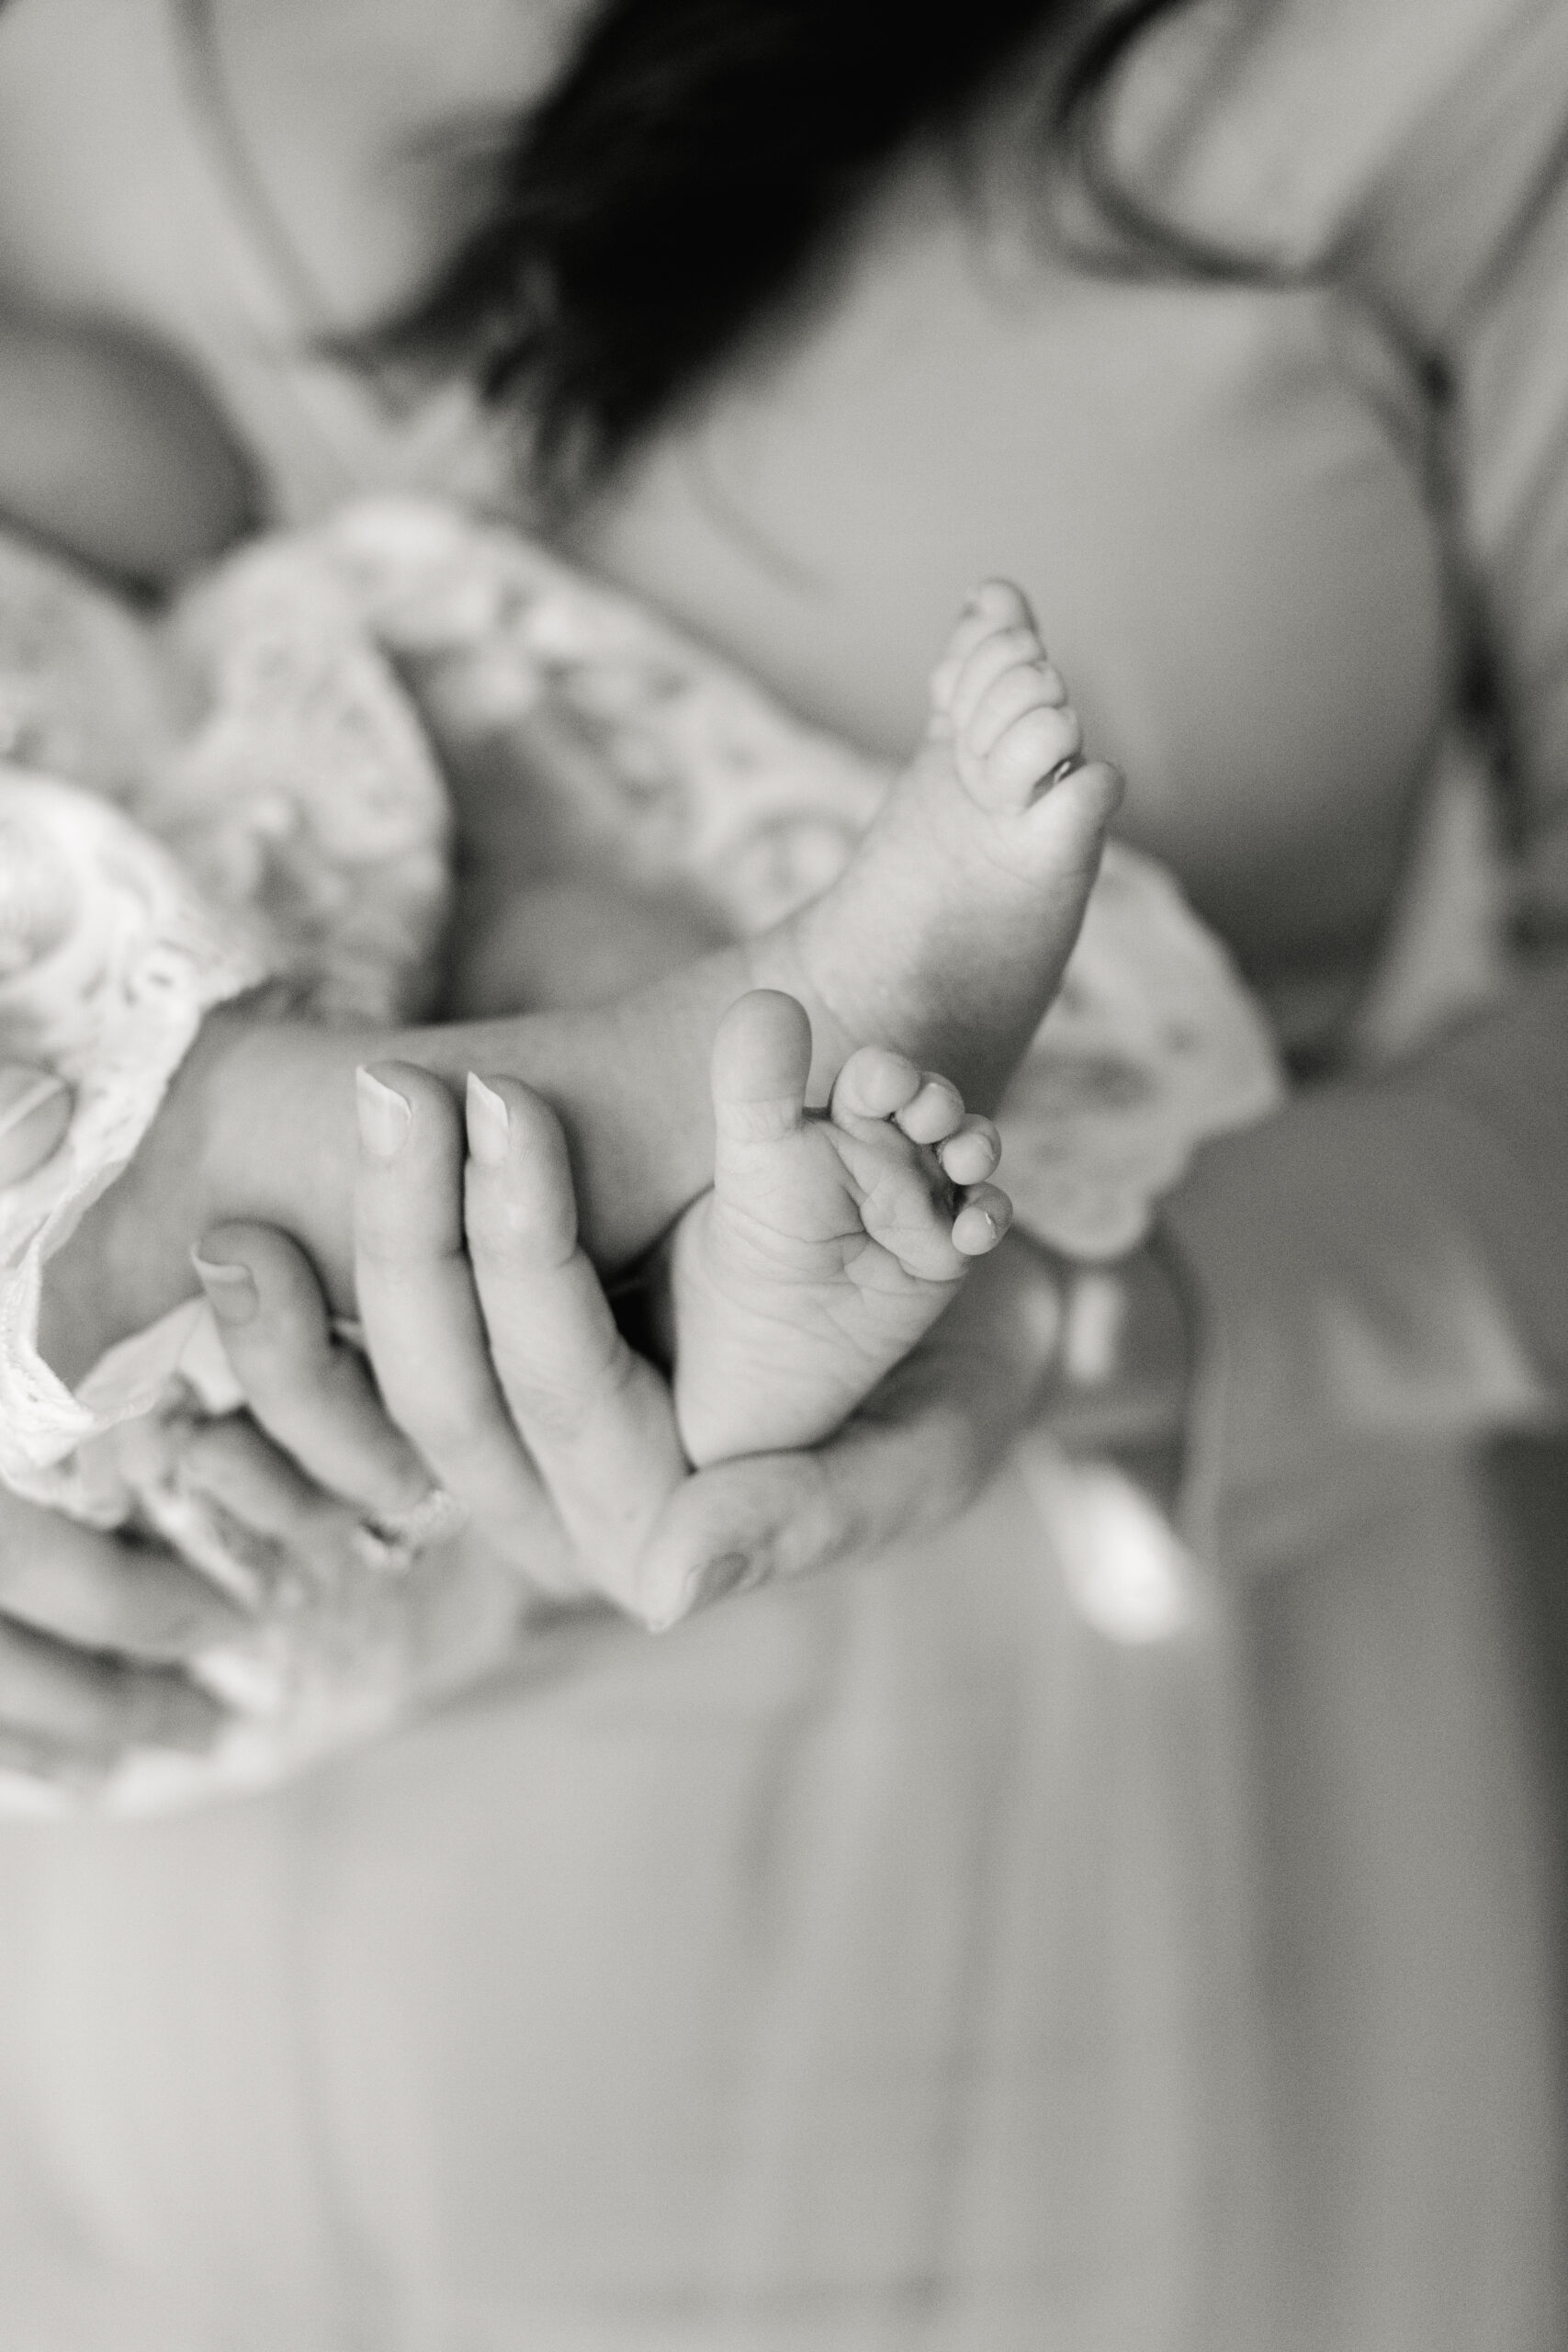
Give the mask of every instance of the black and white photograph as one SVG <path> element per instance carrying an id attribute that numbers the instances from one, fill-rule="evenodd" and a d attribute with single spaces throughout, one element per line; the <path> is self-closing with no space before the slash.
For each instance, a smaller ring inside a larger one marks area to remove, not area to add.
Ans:
<path id="1" fill-rule="evenodd" d="M 0 0 L 0 2352 L 1562 2352 L 1568 2344 L 1568 0 Z"/>

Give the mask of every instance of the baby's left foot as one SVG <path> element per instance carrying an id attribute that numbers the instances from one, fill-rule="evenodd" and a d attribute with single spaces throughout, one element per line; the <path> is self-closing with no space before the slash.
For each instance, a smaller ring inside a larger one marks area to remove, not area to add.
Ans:
<path id="1" fill-rule="evenodd" d="M 995 1248 L 1010 1221 L 1010 1203 L 988 1180 L 1000 1152 L 994 1126 L 967 1114 L 955 1088 L 890 1049 L 863 1046 L 842 1066 L 825 1116 L 805 1108 L 812 1044 L 809 1020 L 793 997 L 762 989 L 740 999 L 720 1026 L 712 1062 L 716 1144 L 714 1188 L 689 1209 L 676 1231 L 671 1272 L 677 1419 L 687 1457 L 697 1466 L 739 1454 L 808 1447 L 837 1428 L 936 1319 L 973 1260 Z"/>

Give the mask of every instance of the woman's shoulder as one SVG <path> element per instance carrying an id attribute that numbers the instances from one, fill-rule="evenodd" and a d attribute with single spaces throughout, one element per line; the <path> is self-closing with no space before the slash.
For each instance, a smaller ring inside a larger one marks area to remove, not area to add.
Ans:
<path id="1" fill-rule="evenodd" d="M 1203 233 L 1288 264 L 1305 264 L 1373 243 L 1400 274 L 1439 278 L 1458 302 L 1557 166 L 1568 121 L 1568 12 L 1560 0 L 1283 0 L 1272 8 L 1224 0 L 1218 6 L 1175 11 L 1134 62 L 1128 86 L 1123 153 L 1171 215 Z"/>

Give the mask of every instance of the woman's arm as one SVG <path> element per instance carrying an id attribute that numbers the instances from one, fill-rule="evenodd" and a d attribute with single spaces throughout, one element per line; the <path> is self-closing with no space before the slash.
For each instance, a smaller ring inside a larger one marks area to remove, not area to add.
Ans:
<path id="1" fill-rule="evenodd" d="M 1218 1542 L 1282 1469 L 1357 1435 L 1417 1438 L 1561 1422 L 1568 1405 L 1568 184 L 1561 143 L 1562 76 L 1518 78 L 1521 55 L 1505 26 L 1494 59 L 1511 133 L 1501 153 L 1482 68 L 1391 173 L 1371 247 L 1384 302 L 1439 359 L 1452 390 L 1444 417 L 1454 535 L 1491 655 L 1517 844 L 1513 906 L 1514 979 L 1506 1001 L 1392 1072 L 1314 1088 L 1264 1127 L 1210 1145 L 1168 1209 L 1169 1227 L 1201 1303 L 1202 1343 L 1195 1415 L 1194 1507 Z M 1536 23 L 1568 67 L 1568 26 L 1548 11 Z"/>

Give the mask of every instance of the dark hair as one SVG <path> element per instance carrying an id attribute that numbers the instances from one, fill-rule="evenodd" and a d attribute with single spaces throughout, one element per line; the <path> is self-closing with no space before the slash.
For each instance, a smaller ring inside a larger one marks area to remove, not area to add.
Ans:
<path id="1" fill-rule="evenodd" d="M 558 494 L 603 477 L 648 426 L 789 293 L 895 156 L 920 134 L 957 130 L 1008 68 L 1052 42 L 1066 62 L 1043 81 L 1042 127 L 1052 151 L 1072 159 L 1094 195 L 1106 197 L 1097 160 L 1104 96 L 1134 36 L 1183 0 L 1138 0 L 1086 20 L 1085 0 L 602 0 L 562 76 L 519 126 L 496 204 L 415 306 L 376 338 L 379 356 L 465 368 L 489 401 L 526 411 L 536 481 Z"/>

